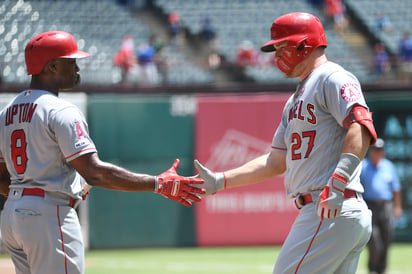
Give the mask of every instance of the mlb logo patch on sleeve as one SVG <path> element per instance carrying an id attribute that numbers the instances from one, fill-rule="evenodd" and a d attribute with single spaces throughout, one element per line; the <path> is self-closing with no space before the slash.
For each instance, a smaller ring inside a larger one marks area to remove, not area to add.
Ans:
<path id="1" fill-rule="evenodd" d="M 75 148 L 78 149 L 88 145 L 90 145 L 90 141 L 88 139 L 84 138 L 85 139 L 82 139 L 75 143 Z"/>

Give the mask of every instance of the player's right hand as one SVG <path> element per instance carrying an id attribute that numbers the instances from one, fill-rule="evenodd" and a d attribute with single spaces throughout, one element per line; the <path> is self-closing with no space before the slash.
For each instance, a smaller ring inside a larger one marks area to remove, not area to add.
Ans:
<path id="1" fill-rule="evenodd" d="M 198 178 L 190 177 L 184 177 L 177 174 L 177 170 L 181 161 L 177 158 L 174 163 L 170 169 L 155 177 L 155 188 L 154 192 L 168 198 L 178 202 L 185 206 L 190 207 L 192 206 L 192 201 L 201 201 L 201 197 L 195 194 L 205 194 L 207 190 L 200 188 L 195 187 L 191 185 L 203 184 L 204 180 Z"/>
<path id="2" fill-rule="evenodd" d="M 321 193 L 320 195 L 317 211 L 318 216 L 322 219 L 325 218 L 330 219 L 335 218 L 340 216 L 342 208 L 344 197 L 344 193 L 348 179 L 338 174 L 333 173 L 328 182 L 328 183 Z"/>
<path id="3" fill-rule="evenodd" d="M 201 186 L 207 191 L 204 195 L 200 195 L 203 197 L 213 194 L 217 192 L 225 189 L 225 180 L 226 180 L 223 172 L 221 172 L 215 173 L 210 170 L 202 165 L 200 163 L 198 160 L 194 160 L 194 165 L 196 169 L 199 173 L 199 177 L 203 179 L 205 183 Z"/>

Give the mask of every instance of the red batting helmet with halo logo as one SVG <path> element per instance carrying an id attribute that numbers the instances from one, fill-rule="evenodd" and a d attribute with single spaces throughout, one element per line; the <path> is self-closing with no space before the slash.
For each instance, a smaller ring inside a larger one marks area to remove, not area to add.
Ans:
<path id="1" fill-rule="evenodd" d="M 317 47 L 322 46 L 326 47 L 327 43 L 323 25 L 317 17 L 308 13 L 297 12 L 293 13 L 289 13 L 281 16 L 274 21 L 271 28 L 271 40 L 262 46 L 261 49 L 264 52 L 271 52 L 277 49 L 273 46 L 276 44 L 284 41 L 288 41 L 288 44 L 284 50 L 284 54 L 282 54 L 282 58 L 276 62 L 279 69 L 285 73 L 292 71 L 295 66 L 301 62 L 314 51 Z"/>
<path id="2" fill-rule="evenodd" d="M 27 74 L 32 75 L 39 74 L 48 61 L 57 58 L 81 58 L 90 57 L 89 53 L 78 50 L 78 47 L 74 38 L 71 34 L 63 31 L 48 31 L 40 34 L 30 40 L 25 49 L 25 58 L 27 70 Z"/>

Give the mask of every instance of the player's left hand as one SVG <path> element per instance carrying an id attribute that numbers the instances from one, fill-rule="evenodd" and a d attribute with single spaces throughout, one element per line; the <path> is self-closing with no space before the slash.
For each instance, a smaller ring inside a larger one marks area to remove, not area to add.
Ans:
<path id="1" fill-rule="evenodd" d="M 86 182 L 82 184 L 82 199 L 84 200 L 86 199 L 88 194 L 90 194 L 90 189 L 91 191 L 92 186 L 88 184 Z"/>
<path id="2" fill-rule="evenodd" d="M 177 170 L 181 161 L 177 158 L 174 163 L 170 169 L 155 177 L 155 188 L 154 192 L 161 195 L 178 202 L 185 206 L 190 207 L 192 206 L 192 201 L 201 201 L 201 197 L 195 194 L 205 194 L 206 190 L 199 188 L 191 186 L 191 185 L 196 184 L 203 184 L 205 180 L 201 179 L 192 177 L 184 177 L 177 174 Z"/>
<path id="3" fill-rule="evenodd" d="M 321 193 L 320 196 L 317 211 L 318 216 L 322 219 L 325 218 L 329 219 L 339 217 L 340 215 L 344 198 L 344 193 L 348 179 L 336 173 L 333 173 L 328 182 L 328 183 Z"/>

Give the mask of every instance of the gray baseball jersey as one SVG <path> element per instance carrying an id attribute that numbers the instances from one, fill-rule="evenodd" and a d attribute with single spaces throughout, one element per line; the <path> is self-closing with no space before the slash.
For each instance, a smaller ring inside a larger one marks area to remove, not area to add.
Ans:
<path id="1" fill-rule="evenodd" d="M 96 148 L 88 134 L 88 127 L 83 115 L 77 107 L 47 91 L 39 90 L 26 90 L 17 95 L 0 113 L 0 161 L 5 162 L 11 178 L 10 192 L 1 216 L 1 228 L 3 241 L 6 248 L 11 255 L 17 273 L 42 273 L 46 274 L 69 273 L 84 273 L 84 246 L 78 216 L 70 201 L 81 199 L 82 185 L 83 179 L 68 162 L 87 153 L 95 152 Z M 41 189 L 45 192 L 39 196 L 32 190 L 28 195 L 24 194 L 23 189 Z"/>
<path id="2" fill-rule="evenodd" d="M 305 79 L 299 85 L 296 91 L 289 99 L 284 108 L 281 122 L 273 138 L 272 149 L 287 153 L 287 171 L 285 175 L 285 185 L 288 196 L 293 197 L 316 190 L 323 189 L 327 183 L 338 162 L 347 130 L 343 126 L 343 122 L 354 105 L 360 105 L 367 108 L 358 79 L 352 74 L 333 62 L 327 62 L 318 67 Z M 360 167 L 350 179 L 347 188 L 360 192 L 364 191 L 359 179 Z"/>
<path id="3" fill-rule="evenodd" d="M 359 83 L 355 76 L 338 65 L 332 62 L 326 62 L 317 68 L 299 84 L 296 91 L 289 99 L 284 108 L 281 122 L 273 138 L 272 149 L 286 153 L 287 170 L 285 176 L 285 186 L 288 196 L 293 198 L 301 194 L 310 194 L 314 202 L 306 205 L 301 209 L 281 250 L 273 271 L 274 274 L 287 273 L 313 273 L 324 274 L 329 273 L 344 274 L 355 273 L 361 253 L 369 239 L 371 232 L 371 215 L 365 203 L 361 197 L 344 199 L 340 216 L 333 219 L 325 219 L 321 220 L 317 214 L 317 204 L 321 191 L 326 185 L 337 164 L 342 151 L 343 143 L 347 132 L 343 122 L 354 105 L 360 105 L 367 108 Z M 364 192 L 359 180 L 360 165 L 349 181 L 347 188 L 360 192 Z"/>
<path id="4" fill-rule="evenodd" d="M 5 161 L 11 177 L 11 188 L 38 187 L 50 192 L 61 192 L 77 199 L 81 199 L 81 177 L 68 162 L 83 154 L 97 151 L 88 134 L 88 127 L 83 114 L 71 103 L 61 99 L 46 91 L 34 90 L 26 90 L 15 97 L 3 110 L 0 114 L 0 161 Z"/>

